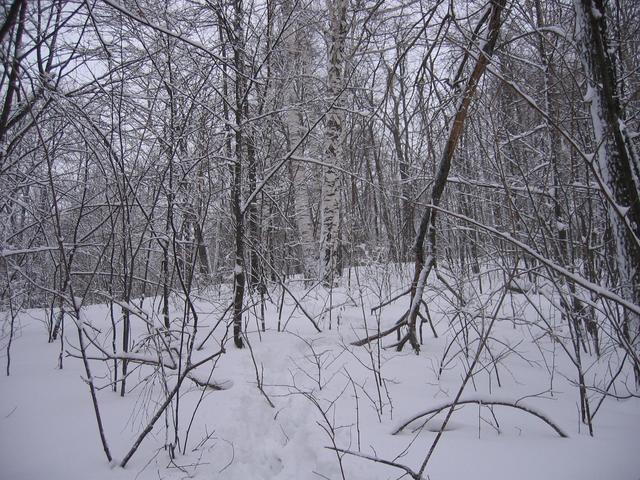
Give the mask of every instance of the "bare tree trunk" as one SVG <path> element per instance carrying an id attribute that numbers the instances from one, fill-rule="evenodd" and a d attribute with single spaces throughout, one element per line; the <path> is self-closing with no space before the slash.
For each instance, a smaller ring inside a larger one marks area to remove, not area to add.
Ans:
<path id="1" fill-rule="evenodd" d="M 609 46 L 605 6 L 603 0 L 574 0 L 576 16 L 576 32 L 581 52 L 584 71 L 588 81 L 586 100 L 590 102 L 591 117 L 594 130 L 598 164 L 603 190 L 608 199 L 608 215 L 614 237 L 622 296 L 631 303 L 640 305 L 640 161 L 623 116 L 615 74 L 614 60 Z M 640 317 L 628 311 L 626 317 L 628 337 L 636 353 L 640 351 Z M 640 366 L 636 364 L 636 381 L 640 385 Z"/>
<path id="2" fill-rule="evenodd" d="M 259 256 L 257 250 L 260 243 L 259 232 L 259 221 L 256 203 L 256 196 L 250 202 L 248 206 L 249 255 L 250 261 L 249 289 L 257 289 L 261 281 L 261 272 Z M 247 152 L 248 168 L 248 188 L 251 193 L 256 189 L 256 172 L 257 164 L 254 140 L 252 133 L 246 131 L 245 140 Z M 244 106 L 245 114 L 245 118 L 249 118 L 249 103 L 247 99 Z"/>
<path id="3" fill-rule="evenodd" d="M 464 129 L 464 125 L 471 101 L 477 89 L 478 84 L 488 64 L 496 43 L 501 23 L 500 17 L 505 5 L 506 0 L 498 0 L 492 3 L 491 12 L 486 40 L 472 72 L 467 82 L 450 129 L 449 136 L 440 160 L 430 197 L 430 205 L 439 206 L 449 172 L 456 147 Z M 404 338 L 398 345 L 399 351 L 408 340 L 415 351 L 419 353 L 420 347 L 416 333 L 416 321 L 424 289 L 429 273 L 435 262 L 435 254 L 436 232 L 435 228 L 436 210 L 428 207 L 424 210 L 421 220 L 414 247 L 415 261 L 415 268 L 413 281 L 411 287 L 411 306 L 407 323 L 409 330 Z M 425 258 L 425 238 L 427 242 Z"/>
<path id="4" fill-rule="evenodd" d="M 343 127 L 344 115 L 340 108 L 338 98 L 342 94 L 344 65 L 344 47 L 347 28 L 346 17 L 348 0 L 327 0 L 327 5 L 329 16 L 329 39 L 327 92 L 328 100 L 335 103 L 329 110 L 326 117 L 324 157 L 327 164 L 336 166 L 343 158 Z M 322 187 L 322 257 L 321 261 L 322 277 L 325 283 L 332 283 L 341 275 L 338 266 L 340 194 L 338 190 L 339 178 L 336 169 L 329 167 L 325 169 Z"/>
<path id="5" fill-rule="evenodd" d="M 23 0 L 19 1 L 15 0 L 8 14 L 5 22 L 0 32 L 1 39 L 10 29 L 15 20 L 19 8 L 19 14 L 17 30 L 14 43 L 14 53 L 5 94 L 1 112 L 0 113 L 0 145 L 4 142 L 6 136 L 8 123 L 12 108 L 14 97 L 18 95 L 19 91 L 18 81 L 19 77 L 20 61 L 20 50 L 22 47 L 22 38 L 25 27 L 25 20 L 27 12 L 27 1 Z M 3 165 L 4 161 L 4 152 L 0 150 L 0 169 Z"/>
<path id="6" fill-rule="evenodd" d="M 198 174 L 196 182 L 196 211 L 193 228 L 194 228 L 194 236 L 200 268 L 199 269 L 200 275 L 204 277 L 204 282 L 207 286 L 211 280 L 211 266 L 206 243 L 204 237 L 203 227 L 206 217 L 206 213 L 210 203 L 210 197 L 205 194 L 207 188 L 204 170 L 204 162 L 198 168 Z"/>
<path id="7" fill-rule="evenodd" d="M 243 48 L 242 48 L 244 33 L 242 24 L 244 13 L 242 0 L 234 0 L 234 25 L 233 40 L 235 75 L 235 97 L 236 101 L 235 112 L 236 127 L 235 132 L 235 159 L 231 169 L 232 176 L 231 199 L 231 204 L 234 223 L 235 252 L 233 313 L 233 326 L 234 342 L 237 348 L 243 348 L 242 329 L 242 314 L 245 283 L 244 260 L 244 225 L 242 211 L 241 196 L 243 141 L 242 123 L 243 119 L 244 87 Z"/>
<path id="8" fill-rule="evenodd" d="M 309 46 L 298 17 L 299 13 L 293 6 L 291 0 L 284 3 L 285 15 L 291 23 L 291 33 L 286 34 L 285 47 L 286 62 L 290 69 L 292 77 L 287 85 L 286 96 L 287 111 L 286 116 L 289 138 L 289 150 L 301 141 L 305 133 L 302 111 L 296 106 L 304 101 L 304 88 L 302 76 L 306 74 L 309 54 Z M 292 183 L 295 219 L 300 241 L 300 262 L 305 279 L 315 277 L 317 266 L 317 251 L 315 247 L 313 223 L 311 218 L 306 175 L 303 163 L 289 161 L 289 173 Z M 305 149 L 301 145 L 298 150 L 303 157 Z"/>

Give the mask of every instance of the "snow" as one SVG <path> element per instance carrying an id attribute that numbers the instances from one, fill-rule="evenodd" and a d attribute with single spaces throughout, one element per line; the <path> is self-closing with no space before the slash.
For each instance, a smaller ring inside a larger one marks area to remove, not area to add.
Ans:
<path id="1" fill-rule="evenodd" d="M 73 299 L 73 306 L 76 311 L 80 311 L 82 307 L 83 303 L 83 298 L 78 296 L 74 296 Z"/>
<path id="2" fill-rule="evenodd" d="M 380 349 L 382 387 L 371 367 L 378 364 L 377 343 L 355 348 L 349 343 L 365 336 L 364 311 L 368 331 L 390 327 L 409 306 L 407 295 L 370 315 L 370 309 L 407 286 L 401 279 L 373 268 L 358 275 L 364 288 L 343 285 L 330 291 L 320 288 L 307 292 L 300 282 L 287 286 L 324 330 L 318 334 L 293 300 L 286 295 L 282 319 L 290 318 L 288 332 L 275 332 L 278 319 L 277 305 L 266 303 L 267 332 L 256 332 L 254 317 L 247 317 L 255 367 L 249 350 L 238 350 L 229 342 L 223 355 L 188 374 L 197 382 L 218 384 L 223 390 L 206 389 L 187 379 L 180 393 L 180 446 L 184 446 L 185 434 L 195 409 L 184 456 L 180 451 L 173 462 L 163 445 L 173 443 L 174 406 L 158 422 L 125 469 L 117 466 L 164 398 L 164 388 L 152 365 L 137 365 L 126 384 L 133 390 L 123 398 L 107 387 L 97 391 L 107 438 L 115 460 L 111 466 L 102 452 L 81 359 L 64 356 L 64 369 L 57 369 L 60 343 L 47 344 L 43 310 L 26 311 L 20 317 L 12 351 L 12 375 L 0 377 L 0 477 L 13 480 L 42 479 L 177 479 L 189 477 L 207 479 L 342 479 L 336 453 L 328 448 L 334 442 L 340 448 L 399 463 L 417 471 L 443 422 L 446 410 L 429 420 L 424 428 L 413 431 L 422 421 L 417 421 L 395 436 L 391 433 L 405 419 L 453 400 L 469 363 L 457 344 L 445 353 L 461 324 L 449 294 L 431 278 L 423 292 L 440 338 L 433 338 L 427 326 L 420 354 Z M 518 403 L 541 413 L 570 435 L 564 440 L 538 418 L 513 408 L 494 407 L 497 426 L 488 407 L 469 404 L 456 410 L 426 471 L 430 479 L 526 479 L 554 478 L 588 480 L 608 478 L 636 480 L 640 467 L 637 444 L 640 432 L 640 398 L 606 399 L 595 417 L 595 437 L 579 421 L 575 369 L 556 341 L 569 342 L 567 331 L 548 300 L 529 291 L 554 330 L 554 336 L 539 334 L 547 329 L 521 294 L 514 293 L 502 308 L 488 344 L 494 356 L 502 358 L 497 371 L 483 357 L 462 398 Z M 403 471 L 347 454 L 341 458 L 346 480 L 397 479 Z M 82 312 L 94 327 L 109 332 L 109 311 L 107 305 L 83 305 Z M 201 325 L 214 325 L 219 317 L 223 299 L 196 302 Z M 585 353 L 589 381 L 598 382 L 618 353 L 611 351 L 603 362 Z M 90 361 L 96 388 L 108 384 L 110 362 Z M 224 332 L 216 332 L 198 358 L 213 354 L 224 341 Z M 340 305 L 339 325 L 334 311 L 333 329 L 328 329 L 329 294 L 333 305 Z M 146 322 L 133 322 L 135 339 L 149 335 Z M 157 356 L 127 352 L 128 358 L 157 363 Z M 65 342 L 68 348 L 77 344 L 77 332 L 67 328 Z M 257 387 L 256 366 L 263 389 L 276 408 L 271 407 Z M 177 372 L 168 370 L 167 385 L 175 385 Z M 553 363 L 556 371 L 552 382 L 546 368 Z M 395 342 L 394 336 L 382 340 L 382 346 Z M 601 396 L 590 393 L 594 407 Z M 464 312 L 475 312 L 471 301 Z M 619 383 L 617 393 L 625 392 L 623 383 Z M 230 287 L 221 294 L 231 296 Z"/>
<path id="3" fill-rule="evenodd" d="M 596 19 L 600 19 L 603 16 L 601 11 L 597 8 L 596 4 L 592 4 L 592 9 L 591 9 L 593 17 Z"/>
<path id="4" fill-rule="evenodd" d="M 595 95 L 595 91 L 593 87 L 589 85 L 583 99 L 585 103 L 589 103 L 593 101 Z"/>
<path id="5" fill-rule="evenodd" d="M 0 258 L 3 258 L 16 255 L 31 254 L 44 252 L 57 250 L 59 247 L 34 247 L 36 248 L 22 249 L 12 249 L 6 248 L 0 249 Z"/>
<path id="6" fill-rule="evenodd" d="M 539 29 L 539 30 L 544 31 L 548 31 L 555 34 L 559 36 L 560 37 L 565 38 L 569 37 L 567 32 L 563 27 L 555 25 L 548 25 Z"/>

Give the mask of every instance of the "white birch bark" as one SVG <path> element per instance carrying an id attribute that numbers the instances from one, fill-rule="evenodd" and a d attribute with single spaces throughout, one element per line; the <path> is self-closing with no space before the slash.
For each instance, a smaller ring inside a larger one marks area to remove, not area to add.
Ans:
<path id="1" fill-rule="evenodd" d="M 344 57 L 344 48 L 347 26 L 346 20 L 347 0 L 327 0 L 327 8 L 329 16 L 328 68 L 327 89 L 327 96 L 332 105 L 327 115 L 325 134 L 324 159 L 326 164 L 339 166 L 343 156 L 343 125 L 344 115 L 340 107 L 339 97 L 342 93 L 343 85 Z M 326 283 L 333 283 L 340 275 L 337 262 L 337 257 L 339 246 L 339 202 L 340 196 L 338 188 L 339 184 L 339 178 L 336 170 L 329 167 L 324 170 L 322 190 L 322 242 L 321 275 Z"/>
<path id="2" fill-rule="evenodd" d="M 289 68 L 290 79 L 286 87 L 285 98 L 287 109 L 285 115 L 289 136 L 289 144 L 292 149 L 301 142 L 305 133 L 303 114 L 299 106 L 304 102 L 303 78 L 308 70 L 308 61 L 310 53 L 310 46 L 300 23 L 299 12 L 296 12 L 291 0 L 287 0 L 283 3 L 285 19 L 289 19 L 291 32 L 285 37 L 285 67 Z M 300 261 L 304 278 L 315 278 L 317 261 L 317 250 L 315 246 L 313 225 L 311 217 L 307 184 L 307 173 L 303 163 L 290 161 L 288 166 L 294 195 L 294 204 L 295 220 L 300 240 Z M 300 144 L 293 158 L 304 156 L 304 146 Z"/>

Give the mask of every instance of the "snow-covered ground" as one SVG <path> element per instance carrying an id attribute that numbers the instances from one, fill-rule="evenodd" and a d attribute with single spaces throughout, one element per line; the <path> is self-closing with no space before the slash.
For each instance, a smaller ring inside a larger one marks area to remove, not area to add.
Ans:
<path id="1" fill-rule="evenodd" d="M 454 338 L 466 316 L 455 315 L 456 305 L 441 291 L 431 290 L 427 299 L 439 338 L 435 339 L 427 324 L 421 354 L 379 348 L 374 341 L 370 347 L 354 347 L 348 343 L 365 335 L 363 316 L 369 332 L 374 332 L 380 317 L 383 328 L 393 325 L 407 307 L 406 297 L 372 314 L 370 308 L 393 291 L 386 287 L 358 287 L 354 279 L 351 285 L 334 290 L 330 304 L 327 290 L 319 287 L 306 295 L 302 287 L 289 286 L 310 315 L 315 315 L 323 330 L 319 334 L 287 294 L 281 318 L 288 331 L 277 332 L 279 289 L 266 305 L 266 332 L 259 334 L 252 309 L 246 316 L 255 365 L 249 349 L 238 350 L 228 341 L 225 355 L 198 368 L 194 376 L 226 386 L 224 390 L 205 389 L 187 379 L 179 396 L 179 451 L 173 461 L 164 445 L 174 443 L 174 405 L 162 416 L 125 469 L 109 465 L 103 453 L 81 359 L 63 356 L 63 369 L 58 369 L 59 342 L 48 344 L 43 311 L 27 311 L 20 316 L 11 355 L 11 376 L 0 376 L 0 476 L 1 480 L 144 479 L 341 479 L 353 480 L 399 478 L 404 471 L 352 455 L 341 456 L 341 466 L 332 446 L 399 463 L 418 471 L 441 426 L 447 410 L 425 424 L 415 422 L 395 436 L 393 430 L 413 415 L 454 399 L 478 345 L 471 332 L 468 357 L 462 349 L 464 334 Z M 536 315 L 520 295 L 508 295 L 498 315 L 488 345 L 498 364 L 496 372 L 486 351 L 461 397 L 504 400 L 537 409 L 570 436 L 563 439 L 543 421 L 519 409 L 470 405 L 459 407 L 451 418 L 425 471 L 425 479 L 625 479 L 640 480 L 640 398 L 606 398 L 594 418 L 594 437 L 579 420 L 579 399 L 575 369 L 557 341 L 545 336 Z M 137 368 L 128 378 L 129 393 L 123 398 L 109 388 L 108 363 L 91 361 L 97 392 L 107 439 L 116 463 L 123 458 L 164 397 L 162 378 L 150 365 Z M 110 346 L 110 322 L 106 305 L 82 307 L 95 335 Z M 585 353 L 582 359 L 592 384 L 606 378 L 618 354 L 610 348 L 600 361 Z M 224 309 L 224 299 L 211 292 L 213 302 L 198 301 L 201 340 Z M 69 319 L 65 331 L 66 351 L 77 347 L 77 330 Z M 223 333 L 217 332 L 195 359 L 217 351 Z M 554 324 L 548 302 L 539 298 L 539 309 Z M 488 326 L 492 310 L 488 307 L 486 317 L 473 319 L 476 327 Z M 133 317 L 134 329 L 141 336 L 147 326 Z M 602 396 L 591 390 L 591 406 L 594 410 Z M 268 400 L 257 388 L 256 365 Z M 621 382 L 617 383 L 618 396 L 629 396 Z M 561 325 L 555 325 L 558 339 L 566 333 Z M 382 341 L 383 346 L 395 342 L 394 334 Z M 331 303 L 331 331 L 327 310 Z M 376 372 L 379 363 L 382 386 Z"/>

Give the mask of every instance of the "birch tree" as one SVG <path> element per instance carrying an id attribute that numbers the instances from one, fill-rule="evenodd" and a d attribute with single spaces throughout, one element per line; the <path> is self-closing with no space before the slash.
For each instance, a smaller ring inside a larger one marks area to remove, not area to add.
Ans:
<path id="1" fill-rule="evenodd" d="M 327 79 L 327 100 L 332 103 L 326 116 L 324 158 L 326 164 L 331 165 L 325 168 L 322 187 L 322 191 L 321 276 L 326 284 L 332 284 L 340 275 L 337 259 L 339 247 L 339 226 L 340 204 L 339 177 L 336 170 L 330 166 L 338 166 L 343 158 L 343 131 L 344 113 L 340 108 L 340 100 L 344 87 L 344 54 L 347 29 L 347 12 L 348 0 L 327 0 L 327 7 L 329 19 L 327 62 L 328 66 Z"/>
<path id="2" fill-rule="evenodd" d="M 304 95 L 305 87 L 303 77 L 308 75 L 308 67 L 310 51 L 309 40 L 301 20 L 302 11 L 290 0 L 283 2 L 283 14 L 285 26 L 288 22 L 288 30 L 285 34 L 285 65 L 288 81 L 285 87 L 286 109 L 286 120 L 289 150 L 295 148 L 303 139 L 305 133 L 303 105 L 305 100 Z M 313 225 L 310 212 L 309 196 L 307 192 L 307 175 L 304 163 L 291 160 L 288 164 L 290 178 L 292 183 L 295 220 L 300 240 L 300 260 L 302 272 L 305 278 L 313 278 L 317 270 L 317 258 L 314 237 Z M 304 156 L 304 146 L 300 145 L 293 160 Z"/>

